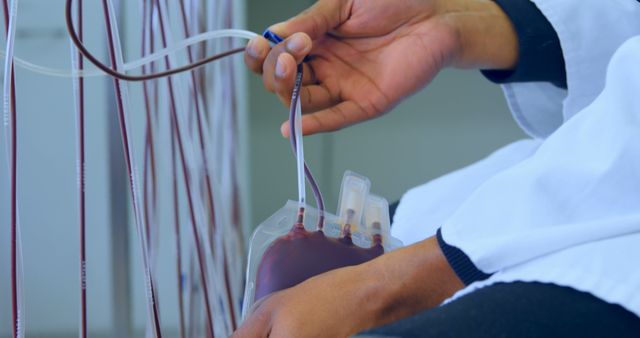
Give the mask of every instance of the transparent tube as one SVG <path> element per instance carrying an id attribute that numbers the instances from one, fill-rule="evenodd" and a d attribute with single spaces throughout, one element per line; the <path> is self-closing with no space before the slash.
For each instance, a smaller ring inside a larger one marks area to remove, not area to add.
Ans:
<path id="1" fill-rule="evenodd" d="M 145 281 L 145 288 L 147 299 L 147 313 L 150 321 L 154 323 L 155 337 L 161 337 L 159 318 L 157 314 L 157 304 L 155 300 L 154 285 L 151 273 L 150 268 L 144 223 L 140 209 L 142 205 L 140 198 L 138 181 L 137 177 L 138 169 L 133 152 L 134 147 L 132 143 L 132 139 L 128 133 L 130 123 L 129 118 L 129 111 L 128 84 L 114 79 L 115 83 L 119 88 L 120 96 L 116 99 L 121 101 L 122 127 L 123 133 L 126 138 L 126 142 L 124 146 L 126 150 L 128 159 L 130 186 L 132 193 L 132 198 L 134 217 L 138 239 L 139 239 L 143 265 Z M 111 46 L 115 55 L 115 60 L 113 60 L 116 70 L 123 66 L 123 56 L 121 43 L 119 36 L 114 6 L 112 0 L 106 0 L 108 7 L 106 13 L 111 33 L 109 37 Z"/>
<path id="2" fill-rule="evenodd" d="M 3 86 L 4 84 L 3 97 L 3 105 L 7 162 L 9 165 L 10 184 L 15 190 L 16 176 L 15 165 L 17 148 L 14 142 L 17 142 L 16 132 L 15 113 L 15 106 L 11 111 L 12 105 L 11 101 L 13 97 L 15 89 L 13 83 L 14 48 L 17 23 L 17 17 L 19 0 L 12 0 L 8 8 L 7 7 L 9 20 L 6 41 L 6 48 L 7 52 L 5 56 Z M 25 334 L 24 318 L 23 269 L 23 262 L 21 236 L 18 207 L 18 202 L 12 188 L 12 208 L 15 208 L 15 214 L 12 218 L 11 225 L 12 237 L 11 242 L 15 241 L 14 247 L 15 253 L 12 264 L 15 268 L 15 275 L 12 276 L 14 286 L 12 288 L 12 303 L 16 303 L 13 312 L 12 330 L 15 338 L 23 338 Z"/>
<path id="3" fill-rule="evenodd" d="M 10 133 L 8 129 L 10 124 L 11 96 L 11 88 L 12 68 L 14 61 L 14 47 L 16 26 L 18 0 L 12 0 L 10 4 L 9 13 L 9 27 L 6 39 L 6 50 L 4 62 L 3 99 L 4 124 L 7 131 L 5 135 L 6 138 L 7 156 L 9 156 Z"/>
<path id="4" fill-rule="evenodd" d="M 304 152 L 302 140 L 301 110 L 300 97 L 300 91 L 302 83 L 303 69 L 300 64 L 297 68 L 296 80 L 292 94 L 289 116 L 290 138 L 291 145 L 296 158 L 297 170 L 298 197 L 299 209 L 299 214 L 298 223 L 302 223 L 306 201 L 305 170 Z"/>
<path id="5" fill-rule="evenodd" d="M 301 104 L 301 100 L 300 95 L 297 95 L 297 99 L 295 103 L 291 102 L 296 106 L 295 118 L 295 122 L 294 124 L 295 128 L 296 150 L 297 173 L 299 201 L 300 207 L 304 206 L 306 202 L 305 166 L 304 153 L 304 149 L 302 133 L 302 125 L 301 121 L 302 119 L 301 110 L 302 112 Z"/>
<path id="6" fill-rule="evenodd" d="M 25 328 L 26 328 L 24 315 L 25 311 L 24 293 L 23 289 L 24 271 L 22 240 L 21 227 L 18 226 L 17 231 L 17 268 L 18 286 L 17 291 L 18 301 L 19 307 L 17 321 L 18 327 L 18 331 L 17 338 L 25 338 Z M 20 224 L 19 221 L 19 216 L 18 219 L 18 224 Z"/>
<path id="7" fill-rule="evenodd" d="M 87 331 L 86 304 L 86 280 L 85 241 L 85 237 L 84 233 L 85 223 L 84 215 L 82 210 L 84 207 L 84 182 L 85 178 L 84 147 L 84 121 L 83 100 L 81 92 L 81 78 L 74 78 L 72 82 L 74 97 L 74 105 L 76 116 L 76 169 L 77 185 L 79 193 L 78 198 L 80 213 L 79 219 L 81 236 L 80 241 L 80 267 L 81 271 L 80 276 L 80 296 L 79 309 L 80 307 L 79 320 L 80 324 L 79 329 L 79 337 L 86 337 Z M 70 46 L 71 62 L 73 69 L 80 69 L 79 51 L 75 47 L 71 41 Z"/>
<path id="8" fill-rule="evenodd" d="M 189 125 L 188 112 L 183 109 L 186 105 L 182 93 L 178 88 L 179 81 L 179 77 L 166 77 L 171 115 L 175 128 L 175 136 L 184 178 L 187 201 L 197 259 L 201 274 L 201 283 L 203 294 L 205 311 L 207 320 L 208 334 L 215 336 L 214 322 L 209 289 L 209 284 L 207 283 L 208 271 L 207 257 L 210 257 L 211 249 L 207 241 L 203 240 L 202 231 L 205 224 L 204 217 L 205 213 L 201 197 L 200 186 L 192 182 L 198 175 L 198 171 L 202 166 L 202 159 L 194 149 L 196 149 L 187 129 Z M 167 13 L 166 3 L 156 0 L 158 11 L 158 19 L 160 38 L 163 47 L 168 46 L 171 37 L 167 28 L 170 22 Z M 165 62 L 166 69 L 170 69 L 173 62 L 173 55 L 167 55 Z"/>
<path id="9" fill-rule="evenodd" d="M 249 31 L 237 29 L 223 29 L 202 33 L 183 40 L 173 45 L 158 51 L 143 58 L 123 64 L 121 70 L 125 72 L 136 69 L 156 61 L 185 48 L 208 40 L 224 38 L 239 38 L 249 40 L 259 36 L 258 34 Z M 20 67 L 36 73 L 57 77 L 87 77 L 106 76 L 107 74 L 98 69 L 80 71 L 64 69 L 56 69 L 38 65 L 16 57 L 14 60 L 15 64 Z M 7 56 L 7 51 L 0 51 L 2 55 Z"/>

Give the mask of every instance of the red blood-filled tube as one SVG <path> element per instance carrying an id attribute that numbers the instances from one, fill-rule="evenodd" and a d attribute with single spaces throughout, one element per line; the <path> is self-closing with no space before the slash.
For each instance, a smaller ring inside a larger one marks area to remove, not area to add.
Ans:
<path id="1" fill-rule="evenodd" d="M 154 132 L 152 118 L 152 110 L 149 92 L 149 85 L 146 81 L 142 83 L 146 122 L 145 131 L 144 164 L 143 162 L 143 196 L 145 224 L 147 231 L 147 242 L 149 245 L 150 256 L 154 250 L 154 245 L 156 242 L 152 236 L 158 229 L 155 223 L 151 221 L 151 214 L 155 214 L 157 203 L 157 182 L 156 165 L 154 141 Z M 147 43 L 147 37 L 152 29 L 151 23 L 153 10 L 147 5 L 147 1 L 143 0 L 142 5 L 141 51 L 142 58 L 147 55 L 146 45 Z M 147 66 L 143 65 L 141 70 L 143 75 L 147 73 Z"/>
<path id="2" fill-rule="evenodd" d="M 211 232 L 213 233 L 216 227 L 215 218 L 216 218 L 212 182 L 211 176 L 209 171 L 210 167 L 205 145 L 203 124 L 202 117 L 203 115 L 199 99 L 199 93 L 195 70 L 190 73 L 192 89 L 192 98 L 195 109 L 197 131 L 201 154 L 203 159 L 204 175 L 209 213 Z M 229 303 L 232 329 L 232 332 L 236 330 L 235 306 L 231 292 L 231 287 L 229 281 L 227 261 L 226 257 L 223 257 L 223 269 L 227 302 Z M 184 0 L 180 0 L 180 8 L 184 37 L 188 38 L 190 35 Z M 188 62 L 193 64 L 194 60 L 191 46 L 187 47 Z"/>
<path id="3" fill-rule="evenodd" d="M 134 179 L 135 175 L 133 168 L 132 162 L 128 128 L 127 127 L 123 97 L 120 85 L 120 80 L 114 78 L 114 82 L 116 95 L 116 101 L 123 144 L 127 169 L 129 175 L 131 192 L 134 200 L 133 206 L 135 215 L 140 215 L 139 206 L 136 200 L 135 183 Z M 150 292 L 151 317 L 153 325 L 156 338 L 162 338 L 160 323 L 155 284 L 147 262 L 145 269 L 145 274 Z M 102 1 L 108 40 L 108 49 L 113 68 L 117 71 L 118 60 L 116 56 L 116 47 L 114 37 L 115 32 L 112 29 L 112 24 L 110 16 L 109 0 Z M 68 1 L 67 6 L 67 22 L 70 22 L 70 4 Z M 147 255 L 147 248 L 143 246 L 143 255 Z"/>
<path id="4" fill-rule="evenodd" d="M 300 92 L 302 86 L 303 70 L 302 63 L 297 68 L 296 80 L 292 96 L 290 107 L 289 117 L 290 137 L 290 141 L 294 155 L 296 154 L 298 145 L 295 136 L 296 117 L 297 101 L 299 100 Z M 324 213 L 325 209 L 324 202 L 321 192 L 318 185 L 315 180 L 315 179 L 306 162 L 303 162 L 305 176 L 312 189 L 319 213 L 317 228 L 322 230 L 324 223 Z"/>
<path id="5" fill-rule="evenodd" d="M 80 238 L 80 263 L 79 267 L 80 277 L 80 338 L 87 338 L 88 322 L 87 311 L 86 250 L 86 171 L 85 159 L 86 155 L 85 148 L 85 135 L 84 78 L 80 76 L 77 80 L 76 92 L 78 140 L 78 151 L 77 155 L 79 216 Z M 77 16 L 78 34 L 80 41 L 83 41 L 83 10 L 82 1 L 77 4 Z M 75 58 L 77 70 L 81 72 L 84 68 L 84 61 L 81 53 L 78 51 Z M 73 53 L 77 52 L 74 49 Z"/>
<path id="6" fill-rule="evenodd" d="M 17 218 L 18 214 L 17 207 L 17 142 L 17 114 L 14 66 L 12 62 L 11 67 L 10 90 L 11 94 L 10 103 L 10 125 L 9 127 L 10 135 L 10 219 L 11 273 L 11 292 L 12 314 L 12 331 L 13 337 L 18 337 L 20 333 L 20 320 L 21 310 L 18 298 L 18 240 L 17 235 L 18 229 Z M 10 19 L 9 10 L 9 0 L 3 0 L 3 10 L 5 22 L 5 29 L 7 38 L 9 38 L 9 23 Z"/>
<path id="7" fill-rule="evenodd" d="M 94 55 L 90 52 L 78 38 L 77 32 L 74 24 L 72 20 L 71 9 L 74 0 L 66 0 L 65 11 L 65 18 L 67 30 L 71 39 L 74 44 L 90 62 L 102 71 L 115 78 L 126 81 L 145 81 L 165 77 L 195 69 L 212 62 L 244 51 L 246 47 L 241 47 L 210 56 L 206 58 L 184 66 L 174 68 L 170 68 L 164 71 L 156 73 L 144 75 L 131 75 L 123 73 L 104 64 Z"/>
<path id="8" fill-rule="evenodd" d="M 184 292 L 184 281 L 182 277 L 182 255 L 180 221 L 180 213 L 178 201 L 178 187 L 176 149 L 175 139 L 172 135 L 171 139 L 171 154 L 172 164 L 171 168 L 172 186 L 172 197 L 174 213 L 174 226 L 176 246 L 176 264 L 178 292 L 178 300 L 179 322 L 180 337 L 184 338 L 186 333 L 185 326 Z M 171 132 L 173 136 L 175 126 L 171 123 Z"/>
<path id="9" fill-rule="evenodd" d="M 203 290 L 203 295 L 207 319 L 207 323 L 209 334 L 214 337 L 213 318 L 209 298 L 208 286 L 206 281 L 207 271 L 200 237 L 198 231 L 191 191 L 190 180 L 184 152 L 183 137 L 181 134 L 180 122 L 177 116 L 175 94 L 173 88 L 173 82 L 171 78 L 167 76 L 170 105 L 170 111 L 175 129 L 176 138 L 181 161 L 190 216 L 195 245 L 196 252 L 201 274 L 201 282 Z M 162 44 L 165 49 L 167 46 L 167 40 L 161 4 L 160 0 L 156 0 Z M 168 56 L 165 56 L 165 64 L 167 69 L 171 69 L 171 65 Z"/>

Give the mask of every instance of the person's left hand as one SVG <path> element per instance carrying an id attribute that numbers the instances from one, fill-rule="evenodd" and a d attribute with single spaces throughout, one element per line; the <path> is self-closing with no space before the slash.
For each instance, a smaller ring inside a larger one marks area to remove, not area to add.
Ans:
<path id="1" fill-rule="evenodd" d="M 237 338 L 244 337 L 294 337 L 298 338 L 311 337 L 349 337 L 373 325 L 372 318 L 364 318 L 361 314 L 374 312 L 367 309 L 376 307 L 376 301 L 375 297 L 366 302 L 362 301 L 364 295 L 370 292 L 372 285 L 364 282 L 359 266 L 334 270 L 318 276 L 311 278 L 295 287 L 277 292 L 257 302 L 251 315 L 233 336 Z"/>
<path id="2" fill-rule="evenodd" d="M 412 245 L 395 250 L 363 264 L 333 270 L 314 277 L 294 287 L 275 293 L 260 300 L 254 306 L 253 312 L 233 336 L 237 338 L 278 337 L 349 337 L 362 331 L 393 322 L 437 305 L 464 287 L 442 253 L 435 236 Z"/>

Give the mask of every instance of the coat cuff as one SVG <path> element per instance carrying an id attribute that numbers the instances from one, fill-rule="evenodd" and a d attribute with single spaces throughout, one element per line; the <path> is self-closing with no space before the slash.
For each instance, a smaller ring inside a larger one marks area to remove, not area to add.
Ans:
<path id="1" fill-rule="evenodd" d="M 444 240 L 441 233 L 441 229 L 438 229 L 436 236 L 440 248 L 452 268 L 456 274 L 465 285 L 468 285 L 474 282 L 488 279 L 491 275 L 485 273 L 478 269 L 466 254 L 458 248 L 447 244 Z"/>
<path id="2" fill-rule="evenodd" d="M 534 3 L 529 0 L 494 0 L 503 10 L 510 19 L 517 33 L 519 45 L 519 59 L 516 68 L 512 70 L 482 70 L 483 75 L 491 81 L 500 84 L 522 82 L 549 82 L 560 88 L 567 89 L 567 83 L 565 63 L 559 37 L 552 25 Z"/>

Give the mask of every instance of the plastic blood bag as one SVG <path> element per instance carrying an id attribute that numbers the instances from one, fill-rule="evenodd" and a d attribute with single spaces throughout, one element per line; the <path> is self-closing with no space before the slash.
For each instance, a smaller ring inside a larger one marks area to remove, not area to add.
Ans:
<path id="1" fill-rule="evenodd" d="M 296 224 L 288 234 L 276 240 L 265 253 L 258 269 L 255 297 L 256 301 L 273 292 L 294 286 L 313 276 L 341 267 L 361 264 L 382 254 L 384 250 L 380 244 L 367 249 L 356 246 L 352 243 L 346 243 L 343 239 L 327 238 L 322 231 L 310 232 L 304 229 L 304 225 Z"/>
<path id="2" fill-rule="evenodd" d="M 274 292 L 294 286 L 313 276 L 338 268 L 364 263 L 400 246 L 401 242 L 390 237 L 388 205 L 385 199 L 369 195 L 370 182 L 366 178 L 348 171 L 343 180 L 337 216 L 325 213 L 325 226 L 318 230 L 315 222 L 318 216 L 317 210 L 306 206 L 301 215 L 296 202 L 291 201 L 258 227 L 251 241 L 243 317 L 247 315 L 253 303 Z"/>

